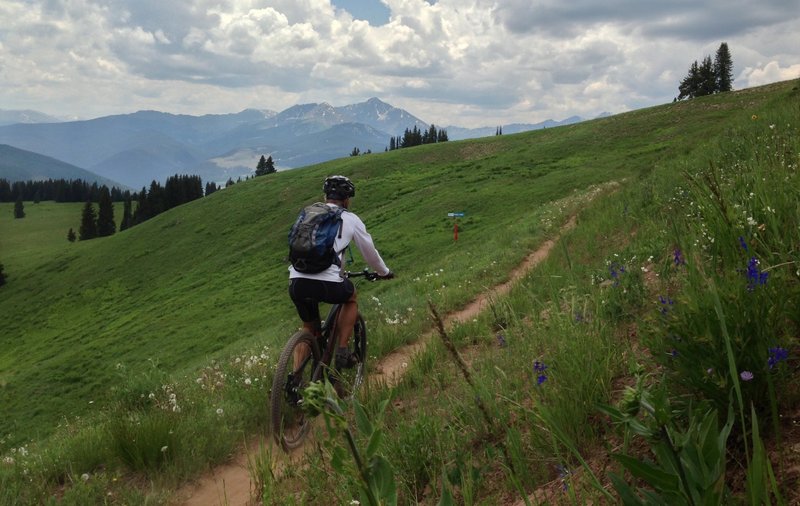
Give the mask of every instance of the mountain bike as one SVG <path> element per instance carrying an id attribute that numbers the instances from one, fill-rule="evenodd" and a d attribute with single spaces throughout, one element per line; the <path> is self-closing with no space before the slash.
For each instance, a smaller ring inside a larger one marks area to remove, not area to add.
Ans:
<path id="1" fill-rule="evenodd" d="M 314 415 L 305 410 L 303 404 L 303 391 L 310 383 L 327 379 L 332 383 L 341 397 L 350 398 L 364 382 L 366 372 L 367 342 L 366 326 L 362 314 L 358 313 L 353 334 L 348 346 L 357 363 L 351 368 L 336 370 L 334 357 L 337 345 L 335 337 L 335 330 L 341 304 L 333 304 L 321 326 L 320 331 L 316 336 L 304 329 L 297 331 L 288 341 L 279 358 L 271 390 L 271 421 L 273 436 L 286 452 L 299 446 L 309 431 Z M 345 276 L 350 278 L 362 277 L 372 282 L 381 278 L 376 273 L 365 270 L 361 272 L 345 272 Z"/>

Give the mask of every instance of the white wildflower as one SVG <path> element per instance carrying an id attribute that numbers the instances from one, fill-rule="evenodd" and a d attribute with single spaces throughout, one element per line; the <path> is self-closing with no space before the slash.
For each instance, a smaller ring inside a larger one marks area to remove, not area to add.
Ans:
<path id="1" fill-rule="evenodd" d="M 216 413 L 217 415 L 221 416 L 225 413 L 224 412 L 223 408 L 217 408 Z"/>
<path id="2" fill-rule="evenodd" d="M 81 480 L 85 482 L 86 482 L 89 480 L 90 476 L 88 473 L 83 473 L 81 476 Z"/>
<path id="3" fill-rule="evenodd" d="M 244 381 L 244 384 L 248 386 L 252 384 L 252 380 L 250 378 L 246 378 Z"/>
<path id="4" fill-rule="evenodd" d="M 162 446 L 160 451 L 162 452 L 160 453 L 164 453 L 168 450 L 168 446 L 164 445 L 166 446 Z"/>

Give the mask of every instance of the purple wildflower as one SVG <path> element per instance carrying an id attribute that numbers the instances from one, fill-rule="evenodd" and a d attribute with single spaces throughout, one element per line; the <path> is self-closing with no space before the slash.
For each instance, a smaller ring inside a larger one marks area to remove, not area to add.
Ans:
<path id="1" fill-rule="evenodd" d="M 769 355 L 768 364 L 770 369 L 772 369 L 780 362 L 788 359 L 788 350 L 779 346 L 775 346 L 777 347 L 769 348 Z"/>
<path id="2" fill-rule="evenodd" d="M 754 379 L 754 375 L 752 372 L 745 370 L 740 373 L 740 378 L 744 381 L 750 381 Z"/>
<path id="3" fill-rule="evenodd" d="M 762 285 L 766 285 L 769 273 L 759 270 L 760 261 L 755 257 L 751 257 L 748 263 L 746 274 L 748 282 L 747 291 L 754 291 L 757 286 Z"/>
<path id="4" fill-rule="evenodd" d="M 621 274 L 626 274 L 626 268 L 617 262 L 612 262 L 609 266 L 609 273 L 610 277 L 615 281 L 612 286 L 617 287 L 620 283 L 620 278 Z"/>
<path id="5" fill-rule="evenodd" d="M 533 367 L 534 375 L 536 376 L 537 386 L 541 385 L 543 383 L 547 380 L 547 375 L 543 372 L 547 369 L 547 365 L 537 360 L 534 362 Z"/>
<path id="6" fill-rule="evenodd" d="M 676 248 L 673 255 L 674 257 L 674 264 L 677 266 L 685 265 L 685 260 L 680 249 Z"/>
<path id="7" fill-rule="evenodd" d="M 568 480 L 571 474 L 571 472 L 566 466 L 559 464 L 557 467 L 558 474 L 560 479 L 562 483 L 562 489 L 567 492 L 569 488 L 569 484 Z"/>
<path id="8" fill-rule="evenodd" d="M 503 334 L 502 333 L 498 333 L 496 337 L 497 337 L 497 339 L 499 346 L 503 348 L 507 346 L 507 343 L 505 338 Z"/>
<path id="9" fill-rule="evenodd" d="M 749 250 L 747 243 L 743 236 L 739 236 L 738 240 L 739 240 L 740 245 L 745 252 L 748 252 Z"/>
<path id="10" fill-rule="evenodd" d="M 670 308 L 668 307 L 674 305 L 674 301 L 671 298 L 667 297 L 659 296 L 659 302 L 661 303 L 661 307 L 660 312 L 661 310 L 662 315 L 666 315 L 669 312 Z"/>

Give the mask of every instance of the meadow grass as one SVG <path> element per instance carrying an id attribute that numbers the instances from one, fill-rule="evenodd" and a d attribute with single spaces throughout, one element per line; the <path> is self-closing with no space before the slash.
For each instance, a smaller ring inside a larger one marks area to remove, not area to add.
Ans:
<path id="1" fill-rule="evenodd" d="M 112 502 L 145 500 L 122 479 L 137 476 L 166 489 L 226 456 L 247 433 L 264 429 L 270 372 L 283 341 L 298 323 L 286 296 L 285 232 L 299 207 L 318 198 L 323 176 L 343 172 L 358 182 L 354 208 L 368 225 L 386 261 L 400 276 L 394 282 L 360 286 L 360 301 L 370 329 L 370 349 L 375 358 L 416 337 L 430 325 L 425 304 L 430 300 L 442 313 L 461 306 L 477 294 L 505 279 L 513 266 L 564 223 L 567 216 L 578 212 L 578 227 L 563 238 L 548 260 L 485 313 L 452 331 L 452 339 L 471 354 L 477 393 L 466 386 L 439 346 L 433 346 L 411 365 L 407 378 L 396 390 L 371 392 L 365 403 L 368 408 L 394 396 L 386 421 L 385 454 L 394 465 L 401 497 L 410 502 L 438 496 L 447 482 L 462 501 L 472 503 L 529 492 L 549 481 L 565 481 L 578 465 L 565 440 L 580 448 L 603 449 L 603 438 L 616 437 L 599 418 L 595 405 L 613 401 L 613 384 L 643 360 L 636 331 L 662 310 L 657 294 L 673 295 L 688 285 L 687 274 L 673 267 L 676 246 L 690 259 L 685 222 L 669 218 L 671 199 L 683 195 L 681 170 L 728 162 L 715 151 L 729 152 L 713 139 L 752 128 L 752 114 L 764 118 L 797 99 L 792 82 L 654 108 L 562 128 L 350 158 L 242 183 L 166 213 L 116 236 L 69 245 L 63 237 L 35 254 L 0 253 L 10 282 L 0 290 L 0 309 L 5 316 L 0 341 L 0 400 L 8 409 L 0 427 L 0 448 L 9 461 L 0 468 L 2 499 L 42 502 L 61 487 L 65 504 L 111 492 Z M 323 471 L 299 474 L 308 478 L 299 497 L 296 484 L 268 483 L 272 496 L 305 502 L 332 494 L 333 487 L 347 483 L 342 496 L 357 497 L 358 481 Z M 776 229 L 781 229 L 795 199 L 768 198 Z M 485 425 L 473 400 L 477 395 L 487 403 L 505 434 Z M 0 220 L 9 244 L 25 244 L 23 229 Z M 775 252 L 775 266 L 792 262 L 793 238 Z M 450 211 L 465 211 L 458 243 L 453 241 Z M 597 497 L 601 493 L 577 481 L 568 492 Z M 766 329 L 784 329 L 775 321 L 796 321 L 786 308 Z M 755 151 L 752 143 L 742 143 L 736 161 Z M 777 193 L 771 179 L 763 182 L 764 196 Z M 497 453 L 501 445 L 511 449 L 505 461 Z M 777 157 L 775 149 L 755 157 Z"/>

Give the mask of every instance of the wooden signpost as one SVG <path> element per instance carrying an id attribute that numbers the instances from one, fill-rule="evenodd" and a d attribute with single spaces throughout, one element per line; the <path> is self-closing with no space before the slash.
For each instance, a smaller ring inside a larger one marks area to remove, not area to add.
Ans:
<path id="1" fill-rule="evenodd" d="M 465 213 L 463 212 L 450 212 L 449 214 L 448 212 L 448 217 L 452 217 L 454 220 L 454 241 L 458 241 L 458 227 L 457 220 L 459 217 L 463 217 Z"/>

